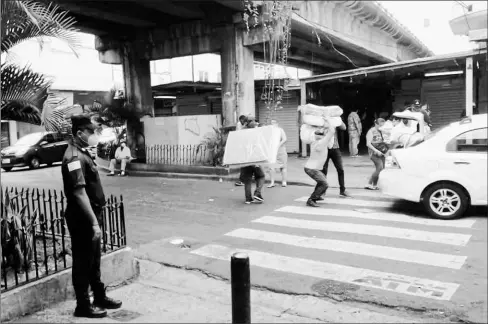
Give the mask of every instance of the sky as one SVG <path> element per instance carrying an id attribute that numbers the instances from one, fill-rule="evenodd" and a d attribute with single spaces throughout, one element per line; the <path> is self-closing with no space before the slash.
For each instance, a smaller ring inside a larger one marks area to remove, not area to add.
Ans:
<path id="1" fill-rule="evenodd" d="M 474 47 L 469 41 L 467 36 L 457 36 L 452 33 L 448 21 L 463 14 L 462 7 L 455 1 L 379 1 L 394 17 L 414 33 L 417 38 L 418 38 L 437 55 L 470 50 Z M 487 1 L 462 1 L 467 5 L 473 4 L 473 11 L 483 8 L 486 9 L 487 5 Z"/>

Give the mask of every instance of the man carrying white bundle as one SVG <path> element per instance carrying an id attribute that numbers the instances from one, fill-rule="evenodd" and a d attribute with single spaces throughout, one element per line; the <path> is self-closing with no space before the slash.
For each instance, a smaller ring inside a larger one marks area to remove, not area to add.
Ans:
<path id="1" fill-rule="evenodd" d="M 329 128 L 323 128 L 315 132 L 315 139 L 311 144 L 310 158 L 305 165 L 304 169 L 305 173 L 318 183 L 317 184 L 313 193 L 307 201 L 306 205 L 312 207 L 320 207 L 317 203 L 318 200 L 324 200 L 320 197 L 324 195 L 328 187 L 326 176 L 322 171 L 328 156 L 328 146 L 336 132 L 335 127 L 330 122 L 330 118 L 324 118 Z"/>

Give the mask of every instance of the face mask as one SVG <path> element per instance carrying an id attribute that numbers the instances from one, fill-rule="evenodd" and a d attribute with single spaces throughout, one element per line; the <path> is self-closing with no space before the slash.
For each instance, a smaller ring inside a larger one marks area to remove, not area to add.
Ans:
<path id="1" fill-rule="evenodd" d="M 97 134 L 93 134 L 89 136 L 86 136 L 82 131 L 79 136 L 80 140 L 87 146 L 93 146 L 97 145 L 99 141 L 98 136 Z"/>

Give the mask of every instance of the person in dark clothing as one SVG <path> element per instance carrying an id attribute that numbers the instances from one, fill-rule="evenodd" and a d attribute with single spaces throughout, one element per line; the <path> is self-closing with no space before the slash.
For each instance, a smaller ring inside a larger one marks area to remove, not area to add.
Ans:
<path id="1" fill-rule="evenodd" d="M 265 182 L 265 175 L 264 171 L 262 167 L 257 165 L 252 165 L 241 168 L 241 174 L 242 180 L 244 184 L 245 198 L 245 204 L 260 203 L 264 202 L 261 192 L 263 186 Z M 246 128 L 253 128 L 258 127 L 259 124 L 251 117 L 246 125 Z M 256 188 L 253 195 L 251 194 L 252 190 L 252 180 L 254 176 L 256 184 Z"/>
<path id="2" fill-rule="evenodd" d="M 338 175 L 338 179 L 340 188 L 340 197 L 345 198 L 350 198 L 350 195 L 346 192 L 344 176 L 344 169 L 343 165 L 342 156 L 339 145 L 337 137 L 337 131 L 333 137 L 333 144 L 329 143 L 328 154 L 327 158 L 323 167 L 322 171 L 327 178 L 329 161 L 332 160 L 333 163 Z M 342 130 L 346 130 L 346 126 L 343 122 L 338 128 L 338 129 Z"/>
<path id="3" fill-rule="evenodd" d="M 71 239 L 73 263 L 72 270 L 72 277 L 77 303 L 74 315 L 78 317 L 100 318 L 107 315 L 106 309 L 115 309 L 121 307 L 122 302 L 106 297 L 105 287 L 101 279 L 100 267 L 101 263 L 101 233 L 100 226 L 102 209 L 106 201 L 96 164 L 88 152 L 86 148 L 97 143 L 96 126 L 88 115 L 76 115 L 71 118 L 73 139 L 69 143 L 64 155 L 61 168 L 64 190 L 67 200 L 67 207 L 65 211 L 65 217 Z M 89 296 L 89 286 L 91 286 L 94 296 L 94 301 L 92 305 Z"/>

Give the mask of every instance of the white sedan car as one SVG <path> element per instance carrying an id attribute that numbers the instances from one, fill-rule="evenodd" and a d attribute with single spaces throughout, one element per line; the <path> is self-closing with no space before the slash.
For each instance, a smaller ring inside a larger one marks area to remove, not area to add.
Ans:
<path id="1" fill-rule="evenodd" d="M 422 203 L 429 214 L 435 218 L 446 219 L 453 219 L 463 216 L 470 205 L 487 205 L 487 171 L 488 141 L 487 114 L 479 114 L 448 125 L 435 132 L 423 142 L 412 147 L 392 150 L 386 167 L 380 174 L 378 185 L 384 194 L 407 200 Z"/>

